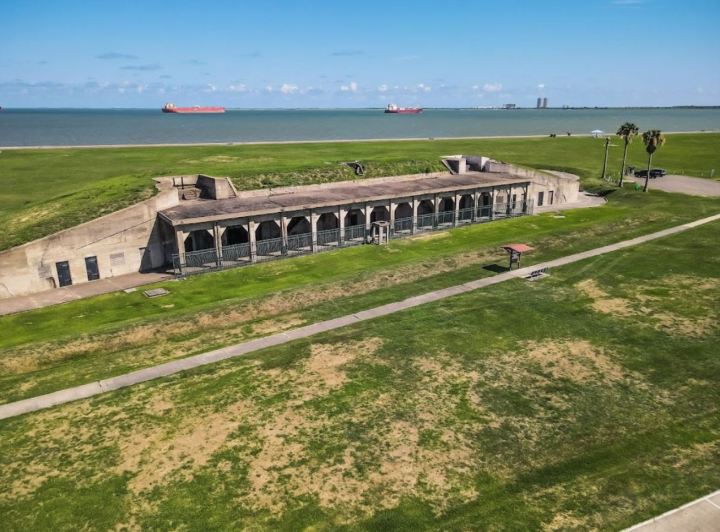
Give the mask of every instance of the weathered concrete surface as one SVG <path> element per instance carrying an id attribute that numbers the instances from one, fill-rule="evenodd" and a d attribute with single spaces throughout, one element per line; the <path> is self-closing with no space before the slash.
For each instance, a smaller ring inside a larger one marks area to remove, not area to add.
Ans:
<path id="1" fill-rule="evenodd" d="M 660 190 L 673 193 L 680 193 L 697 196 L 710 197 L 720 197 L 720 181 L 716 181 L 708 178 L 701 178 L 678 175 L 666 175 L 666 176 L 649 180 L 649 190 Z M 631 180 L 641 185 L 644 185 L 644 178 L 631 178 Z"/>
<path id="2" fill-rule="evenodd" d="M 162 215 L 174 224 L 189 224 L 252 216 L 257 216 L 333 206 L 350 205 L 401 198 L 445 193 L 487 187 L 503 187 L 515 184 L 527 183 L 529 179 L 508 174 L 471 172 L 463 175 L 443 174 L 416 175 L 369 179 L 274 189 L 265 189 L 238 193 L 238 197 L 215 201 L 200 201 L 186 202 L 162 211 Z"/>
<path id="3" fill-rule="evenodd" d="M 68 302 L 117 291 L 149 284 L 173 278 L 173 275 L 161 273 L 141 273 L 137 272 L 85 283 L 77 284 L 53 290 L 46 290 L 38 293 L 4 299 L 0 301 L 0 315 L 11 314 Z"/>
<path id="4" fill-rule="evenodd" d="M 720 532 L 720 489 L 706 496 L 627 529 L 626 532 L 675 532 L 679 531 L 688 532 Z"/>
<path id="5" fill-rule="evenodd" d="M 688 230 L 720 219 L 719 214 L 692 222 L 628 240 L 526 267 L 420 295 L 367 310 L 223 348 L 114 377 L 36 397 L 0 405 L 0 419 L 16 416 L 140 383 L 175 374 L 185 370 L 240 356 L 263 349 L 283 344 L 293 340 L 304 338 L 364 321 L 380 317 L 428 303 L 465 293 L 513 279 L 527 276 L 537 269 L 558 267 L 592 257 L 623 249 Z"/>
<path id="6" fill-rule="evenodd" d="M 161 267 L 166 262 L 164 246 L 174 243 L 174 234 L 164 231 L 157 216 L 157 212 L 178 203 L 177 190 L 163 190 L 154 197 L 113 213 L 5 251 L 0 252 L 0 302 L 4 299 L 53 289 L 59 285 L 57 262 L 68 262 L 73 284 L 88 283 L 85 258 L 96 257 L 100 279 Z"/>

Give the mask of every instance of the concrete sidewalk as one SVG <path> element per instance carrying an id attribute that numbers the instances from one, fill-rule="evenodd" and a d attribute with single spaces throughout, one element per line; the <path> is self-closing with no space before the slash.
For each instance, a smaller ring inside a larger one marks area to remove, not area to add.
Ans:
<path id="1" fill-rule="evenodd" d="M 696 532 L 720 532 L 720 489 L 706 496 L 627 529 L 626 532 L 673 532 L 677 531 Z"/>
<path id="2" fill-rule="evenodd" d="M 54 289 L 23 296 L 19 296 L 0 300 L 0 315 L 11 314 L 72 301 L 85 298 L 149 284 L 173 278 L 171 274 L 161 273 L 131 273 L 110 278 Z"/>
<path id="3" fill-rule="evenodd" d="M 114 377 L 28 399 L 0 405 L 0 419 L 12 417 L 80 399 L 86 398 L 177 373 L 261 350 L 368 320 L 384 316 L 510 280 L 527 276 L 534 271 L 544 268 L 553 268 L 634 246 L 688 230 L 720 219 L 720 213 L 700 220 L 624 241 L 523 268 L 420 295 L 353 314 L 340 317 L 193 356 L 184 358 Z"/>

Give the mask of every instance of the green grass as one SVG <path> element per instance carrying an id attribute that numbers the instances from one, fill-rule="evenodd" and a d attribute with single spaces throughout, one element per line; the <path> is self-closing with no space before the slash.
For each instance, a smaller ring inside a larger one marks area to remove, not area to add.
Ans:
<path id="1" fill-rule="evenodd" d="M 581 175 L 586 186 L 603 186 L 597 181 L 602 163 L 603 142 L 597 139 L 573 137 L 553 139 L 497 139 L 268 145 L 24 150 L 6 150 L 0 154 L 0 223 L 5 229 L 0 236 L 0 250 L 30 241 L 126 206 L 153 193 L 152 176 L 204 173 L 232 177 L 237 186 L 242 189 L 347 179 L 351 177 L 349 171 L 337 165 L 339 161 L 360 159 L 367 163 L 370 176 L 442 170 L 438 157 L 448 153 L 482 154 L 532 167 L 565 170 Z M 655 164 L 674 172 L 707 177 L 712 170 L 720 171 L 720 134 L 678 134 L 668 136 L 668 143 L 655 155 Z M 638 141 L 632 143 L 629 162 L 642 167 L 645 159 L 642 143 Z M 610 159 L 610 171 L 618 174 L 622 149 L 612 148 Z"/>
<path id="2" fill-rule="evenodd" d="M 88 400 L 0 422 L 0 514 L 5 530 L 109 529 L 119 525 L 144 528 L 318 530 L 539 529 L 551 525 L 561 528 L 618 530 L 715 490 L 720 473 L 720 363 L 717 347 L 720 336 L 720 252 L 717 247 L 718 222 L 688 232 L 553 270 L 548 278 L 535 282 L 513 281 L 256 354 Z"/>
<path id="3" fill-rule="evenodd" d="M 687 197 L 678 202 L 677 196 L 658 192 L 649 194 L 618 190 L 604 207 L 564 212 L 564 219 L 549 214 L 472 226 L 420 238 L 392 241 L 388 247 L 365 246 L 220 272 L 160 283 L 171 294 L 159 299 L 146 299 L 141 292 L 130 293 L 118 292 L 28 312 L 0 317 L 0 327 L 7 332 L 0 338 L 0 402 L 8 402 L 100 379 L 266 334 L 262 320 L 286 321 L 299 318 L 305 323 L 331 318 L 491 274 L 481 266 L 507 260 L 497 248 L 508 241 L 525 241 L 537 249 L 526 258 L 526 265 L 615 242 L 719 212 L 720 206 L 715 199 Z M 155 333 L 135 339 L 138 329 L 154 327 Z M 465 262 L 472 254 L 477 257 L 471 265 Z M 317 296 L 317 292 L 331 294 L 331 298 Z"/>

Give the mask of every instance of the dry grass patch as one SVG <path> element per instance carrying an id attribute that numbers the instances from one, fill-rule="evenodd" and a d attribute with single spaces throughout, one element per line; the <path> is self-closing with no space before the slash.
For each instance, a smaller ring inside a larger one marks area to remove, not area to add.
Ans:
<path id="1" fill-rule="evenodd" d="M 679 274 L 664 277 L 652 283 L 626 287 L 627 298 L 612 297 L 600 288 L 594 279 L 583 280 L 575 285 L 576 289 L 593 300 L 592 307 L 596 312 L 621 317 L 646 317 L 652 322 L 655 329 L 680 336 L 705 337 L 717 329 L 719 313 L 717 301 L 720 296 L 720 278 L 703 278 Z M 687 316 L 683 313 L 688 301 L 704 307 L 704 315 Z M 659 296 L 652 295 L 652 291 L 658 288 L 667 291 L 667 295 Z M 668 306 L 677 310 L 669 311 Z"/>
<path id="2" fill-rule="evenodd" d="M 544 374 L 548 374 L 555 379 L 561 378 L 570 380 L 579 384 L 594 382 L 603 382 L 608 383 L 620 381 L 626 376 L 622 368 L 617 364 L 606 354 L 605 350 L 583 340 L 565 341 L 546 340 L 542 342 L 529 342 L 526 346 L 524 354 L 530 362 L 539 366 Z"/>

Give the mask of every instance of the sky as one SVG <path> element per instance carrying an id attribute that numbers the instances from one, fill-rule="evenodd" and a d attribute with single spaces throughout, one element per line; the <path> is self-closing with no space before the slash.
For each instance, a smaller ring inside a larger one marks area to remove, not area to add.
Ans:
<path id="1" fill-rule="evenodd" d="M 533 107 L 538 96 L 548 97 L 550 106 L 623 106 L 720 105 L 720 0 L 482 0 L 468 1 L 446 0 L 401 2 L 368 0 L 301 1 L 89 0 L 0 0 L 0 107 L 84 107 L 157 108 L 170 101 L 180 105 L 221 105 L 231 108 L 288 108 L 383 107 L 389 103 L 430 107 L 489 107 L 509 103 Z"/>

